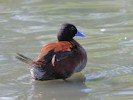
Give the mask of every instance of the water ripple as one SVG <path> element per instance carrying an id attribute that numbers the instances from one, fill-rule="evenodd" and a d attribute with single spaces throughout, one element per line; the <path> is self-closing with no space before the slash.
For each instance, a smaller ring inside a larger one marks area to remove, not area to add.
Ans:
<path id="1" fill-rule="evenodd" d="M 13 19 L 23 21 L 29 21 L 34 22 L 47 23 L 48 21 L 42 18 L 40 18 L 38 17 L 40 16 L 36 17 L 32 15 L 16 15 L 11 18 Z"/>
<path id="2" fill-rule="evenodd" d="M 3 55 L 0 55 L 0 61 L 3 61 L 8 59 Z"/>
<path id="3" fill-rule="evenodd" d="M 32 33 L 37 32 L 35 33 L 40 32 L 46 31 L 47 27 L 47 26 L 42 25 L 40 26 L 29 26 L 24 28 L 23 26 L 23 28 L 11 29 L 14 31 L 20 33 L 29 34 L 27 33 Z"/>

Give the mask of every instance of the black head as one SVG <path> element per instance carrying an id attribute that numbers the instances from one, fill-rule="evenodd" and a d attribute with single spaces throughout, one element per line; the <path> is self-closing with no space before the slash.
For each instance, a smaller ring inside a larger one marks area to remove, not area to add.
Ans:
<path id="1" fill-rule="evenodd" d="M 58 41 L 71 41 L 76 34 L 77 33 L 77 29 L 74 25 L 67 23 L 66 23 L 62 25 L 60 31 L 58 33 Z"/>

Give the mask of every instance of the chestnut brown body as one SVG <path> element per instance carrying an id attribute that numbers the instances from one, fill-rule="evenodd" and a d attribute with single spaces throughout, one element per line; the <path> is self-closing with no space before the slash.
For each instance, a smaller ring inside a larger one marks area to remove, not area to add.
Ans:
<path id="1" fill-rule="evenodd" d="M 75 52 L 74 50 L 73 54 L 69 55 L 66 55 L 67 57 L 60 60 L 61 61 L 57 61 L 53 62 L 55 63 L 53 66 L 52 62 L 49 62 L 49 63 L 45 65 L 41 64 L 37 64 L 35 63 L 33 64 L 31 69 L 32 77 L 36 80 L 45 80 L 60 79 L 65 79 L 69 77 L 73 74 L 77 72 L 79 72 L 86 66 L 87 60 L 87 56 L 85 51 L 83 47 L 74 40 L 72 41 L 71 41 L 75 47 Z M 73 51 L 68 51 L 71 52 Z"/>

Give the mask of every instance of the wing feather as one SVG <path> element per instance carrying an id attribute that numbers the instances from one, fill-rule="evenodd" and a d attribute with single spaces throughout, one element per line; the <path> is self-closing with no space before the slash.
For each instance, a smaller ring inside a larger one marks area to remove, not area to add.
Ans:
<path id="1" fill-rule="evenodd" d="M 39 53 L 37 60 L 36 58 L 36 62 L 45 62 L 45 64 L 50 63 L 51 62 L 54 66 L 54 62 L 56 62 L 66 58 L 67 57 L 73 54 L 72 51 L 72 47 L 73 47 L 71 43 L 66 41 L 61 41 L 63 42 L 51 43 L 45 46 L 41 49 L 40 54 Z M 52 61 L 53 58 L 54 61 Z"/>

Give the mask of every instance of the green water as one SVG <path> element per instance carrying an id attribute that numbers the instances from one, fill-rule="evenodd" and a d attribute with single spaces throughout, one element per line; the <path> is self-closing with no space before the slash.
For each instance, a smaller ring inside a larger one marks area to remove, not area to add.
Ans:
<path id="1" fill-rule="evenodd" d="M 0 0 L 0 100 L 132 100 L 133 98 L 133 0 L 61 0 L 63 1 L 55 0 Z M 86 38 L 75 38 L 78 42 L 82 44 L 86 50 L 88 55 L 88 62 L 86 68 L 82 72 L 83 76 L 79 75 L 74 76 L 66 82 L 61 80 L 46 82 L 32 82 L 29 70 L 27 66 L 16 59 L 15 56 L 16 52 L 21 53 L 35 60 L 42 46 L 50 42 L 56 41 L 56 34 L 59 29 L 61 24 L 66 22 L 73 23 L 82 32 L 86 34 Z"/>

